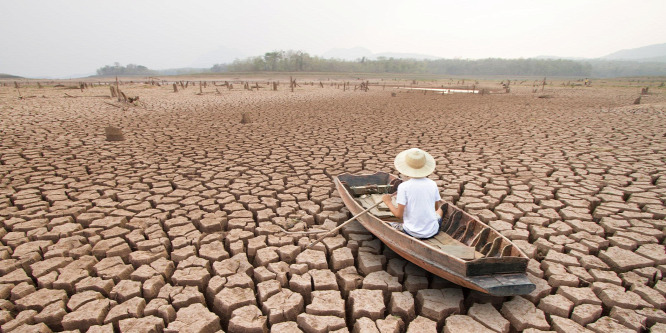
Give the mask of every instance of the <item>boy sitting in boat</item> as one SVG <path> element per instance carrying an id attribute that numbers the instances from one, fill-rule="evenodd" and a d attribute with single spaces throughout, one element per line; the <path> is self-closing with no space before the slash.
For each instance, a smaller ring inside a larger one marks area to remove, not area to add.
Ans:
<path id="1" fill-rule="evenodd" d="M 394 164 L 398 171 L 409 179 L 398 186 L 396 201 L 397 207 L 392 204 L 392 194 L 383 195 L 382 200 L 396 217 L 403 219 L 403 223 L 388 222 L 391 226 L 415 238 L 426 239 L 435 236 L 439 231 L 442 222 L 443 212 L 437 204 L 441 199 L 436 183 L 427 177 L 435 170 L 435 160 L 429 153 L 417 148 L 412 148 L 399 153 L 395 159 Z"/>

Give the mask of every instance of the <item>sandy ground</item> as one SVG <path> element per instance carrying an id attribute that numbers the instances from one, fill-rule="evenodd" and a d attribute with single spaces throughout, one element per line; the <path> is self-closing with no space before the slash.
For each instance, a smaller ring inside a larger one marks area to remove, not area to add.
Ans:
<path id="1" fill-rule="evenodd" d="M 563 87 L 556 83 L 535 94 L 529 82 L 512 86 L 511 93 L 484 96 L 463 94 L 440 95 L 381 86 L 410 83 L 380 81 L 367 92 L 349 90 L 325 80 L 323 87 L 301 83 L 292 94 L 283 83 L 277 91 L 248 91 L 236 82 L 233 90 L 208 85 L 200 96 L 198 84 L 174 93 L 171 85 L 157 86 L 141 83 L 119 85 L 128 96 L 141 96 L 137 106 L 110 99 L 108 85 L 80 90 L 49 86 L 22 86 L 20 100 L 13 85 L 0 87 L 0 321 L 2 331 L 119 331 L 273 332 L 439 332 L 580 331 L 609 332 L 666 331 L 666 252 L 664 248 L 666 221 L 666 96 L 662 87 L 633 105 L 641 90 L 638 86 Z M 328 229 L 349 218 L 330 178 L 343 172 L 378 171 L 394 172 L 393 157 L 401 150 L 418 146 L 435 156 L 438 166 L 431 178 L 438 182 L 443 197 L 510 237 L 532 258 L 528 270 L 538 289 L 522 297 L 491 297 L 455 286 L 401 259 L 356 224 L 310 250 L 303 250 L 309 238 L 279 236 L 276 225 L 299 228 L 319 224 Z M 106 126 L 121 128 L 125 141 L 106 141 Z M 241 124 L 241 113 L 248 113 L 252 123 Z M 434 87 L 455 81 L 427 82 Z M 482 83 L 497 89 L 497 82 Z"/>

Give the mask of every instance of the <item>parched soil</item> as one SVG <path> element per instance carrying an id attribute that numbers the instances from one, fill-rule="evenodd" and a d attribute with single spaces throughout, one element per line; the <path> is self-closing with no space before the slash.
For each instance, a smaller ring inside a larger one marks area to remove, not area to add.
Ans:
<path id="1" fill-rule="evenodd" d="M 123 83 L 120 88 L 128 97 L 141 96 L 133 105 L 110 98 L 108 85 L 79 90 L 45 86 L 21 87 L 22 100 L 12 85 L 0 86 L 0 323 L 2 331 L 177 332 L 331 332 L 510 332 L 530 329 L 561 332 L 666 331 L 666 248 L 666 95 L 656 87 L 635 106 L 641 88 L 616 86 L 564 87 L 555 83 L 534 94 L 530 85 L 514 85 L 509 94 L 439 94 L 374 85 L 366 92 L 334 83 L 302 84 L 292 92 L 283 84 L 275 92 L 263 81 L 260 91 L 248 91 L 237 81 L 233 90 L 210 84 L 200 90 L 199 84 L 174 92 L 171 84 Z M 312 227 L 331 229 L 350 217 L 330 179 L 343 172 L 380 171 L 395 173 L 393 158 L 401 150 L 419 146 L 436 157 L 437 167 L 432 177 L 439 185 L 442 197 L 494 227 L 512 240 L 530 256 L 529 277 L 538 287 L 528 296 L 492 297 L 451 284 L 402 259 L 356 222 L 312 249 L 304 249 L 312 237 L 280 234 L 278 226 L 300 231 Z M 432 82 L 433 88 L 449 82 Z"/>

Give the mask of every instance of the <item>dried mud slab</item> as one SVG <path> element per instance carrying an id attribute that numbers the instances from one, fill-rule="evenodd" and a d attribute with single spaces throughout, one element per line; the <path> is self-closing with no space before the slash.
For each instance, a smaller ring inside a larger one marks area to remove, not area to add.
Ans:
<path id="1" fill-rule="evenodd" d="M 613 79 L 593 87 L 564 87 L 558 80 L 547 86 L 549 98 L 537 98 L 529 81 L 513 81 L 510 94 L 487 95 L 415 93 L 387 86 L 411 84 L 411 80 L 370 80 L 370 90 L 342 89 L 342 80 L 317 77 L 290 92 L 283 89 L 213 89 L 227 81 L 239 88 L 248 80 L 224 78 L 196 90 L 187 77 L 176 95 L 166 79 L 161 85 L 120 80 L 125 93 L 141 96 L 141 103 L 116 107 L 105 103 L 109 88 L 95 81 L 74 98 L 64 98 L 59 87 L 25 85 L 25 93 L 40 97 L 17 100 L 10 86 L 0 86 L 0 289 L 0 329 L 4 331 L 97 331 L 290 332 L 455 332 L 463 330 L 504 332 L 521 331 L 661 331 L 666 323 L 666 166 L 666 99 L 663 88 L 653 87 L 637 106 L 632 104 L 643 83 Z M 393 160 L 398 151 L 418 146 L 434 155 L 438 165 L 430 177 L 438 184 L 443 198 L 501 232 L 529 255 L 528 276 L 537 286 L 531 294 L 515 297 L 493 297 L 458 287 L 402 259 L 355 221 L 309 249 L 317 234 L 286 234 L 279 231 L 330 230 L 350 217 L 330 179 L 343 172 L 394 172 Z M 270 87 L 275 78 L 250 78 L 250 86 Z M 451 86 L 453 81 L 443 80 L 424 85 Z M 496 86 L 499 82 L 481 81 L 480 86 Z M 362 83 L 354 78 L 347 87 Z"/>

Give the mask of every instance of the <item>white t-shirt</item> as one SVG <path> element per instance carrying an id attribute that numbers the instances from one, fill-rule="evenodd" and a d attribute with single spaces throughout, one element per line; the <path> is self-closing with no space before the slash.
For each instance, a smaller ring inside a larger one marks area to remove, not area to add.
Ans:
<path id="1" fill-rule="evenodd" d="M 398 187 L 396 203 L 405 205 L 403 216 L 403 228 L 411 235 L 418 238 L 428 238 L 434 236 L 439 230 L 439 217 L 435 209 L 435 202 L 441 199 L 436 183 L 432 180 L 428 178 L 413 178 L 405 182 L 401 183 Z"/>

